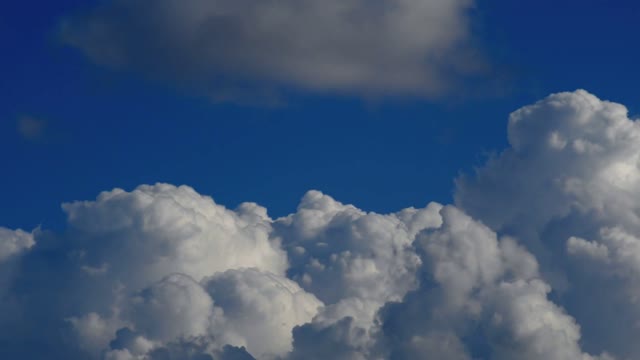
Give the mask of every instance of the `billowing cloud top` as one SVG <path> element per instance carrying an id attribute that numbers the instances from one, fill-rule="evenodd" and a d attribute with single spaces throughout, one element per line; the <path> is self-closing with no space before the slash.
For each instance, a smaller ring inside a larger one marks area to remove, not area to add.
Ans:
<path id="1" fill-rule="evenodd" d="M 555 94 L 511 114 L 508 131 L 511 147 L 476 171 L 475 176 L 458 178 L 457 204 L 496 230 L 515 236 L 537 256 L 564 305 L 572 312 L 584 329 L 585 343 L 597 349 L 607 348 L 620 354 L 622 358 L 637 358 L 640 354 L 640 345 L 630 340 L 638 335 L 638 279 L 640 260 L 639 241 L 640 221 L 638 209 L 640 202 L 640 124 L 630 119 L 624 105 L 601 100 L 586 91 L 579 90 L 575 92 Z"/>
<path id="2" fill-rule="evenodd" d="M 640 125 L 628 118 L 626 109 L 581 90 L 553 95 L 513 113 L 509 122 L 510 147 L 471 174 L 457 179 L 456 206 L 433 203 L 388 214 L 369 213 L 317 191 L 308 191 L 293 214 L 272 220 L 264 207 L 249 202 L 230 210 L 186 186 L 144 185 L 129 192 L 117 189 L 100 194 L 95 200 L 62 205 L 68 220 L 67 230 L 57 233 L 39 229 L 31 233 L 0 227 L 0 358 L 121 359 L 281 359 L 450 359 L 603 360 L 640 358 L 639 345 L 640 227 L 638 205 L 640 198 Z"/>
<path id="3" fill-rule="evenodd" d="M 63 22 L 61 35 L 64 42 L 80 49 L 95 62 L 115 68 L 135 70 L 148 76 L 199 88 L 220 97 L 229 96 L 240 87 L 284 85 L 312 91 L 333 91 L 352 94 L 407 94 L 421 96 L 437 96 L 447 92 L 458 75 L 474 73 L 484 66 L 478 56 L 470 58 L 468 11 L 475 5 L 472 0 L 197 0 L 110 0 L 88 12 L 68 18 Z"/>

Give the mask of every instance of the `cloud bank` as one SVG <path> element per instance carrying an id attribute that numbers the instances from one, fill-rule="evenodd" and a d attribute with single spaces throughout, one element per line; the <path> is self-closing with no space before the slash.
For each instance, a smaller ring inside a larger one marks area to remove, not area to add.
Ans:
<path id="1" fill-rule="evenodd" d="M 272 220 L 264 207 L 248 202 L 230 210 L 187 186 L 143 185 L 130 192 L 116 189 L 102 193 L 94 200 L 63 204 L 68 226 L 63 232 L 0 229 L 0 358 L 106 359 L 261 359 L 272 360 L 323 359 L 522 359 L 597 360 L 640 358 L 639 335 L 640 225 L 638 206 L 640 193 L 640 126 L 628 117 L 625 107 L 580 91 L 555 94 L 510 114 L 508 148 L 456 182 L 455 206 L 432 203 L 387 214 L 372 213 L 338 201 L 318 191 L 309 191 L 291 215 Z"/>
<path id="2" fill-rule="evenodd" d="M 132 70 L 152 78 L 171 81 L 183 86 L 194 87 L 221 99 L 232 97 L 246 88 L 287 86 L 309 91 L 334 92 L 356 95 L 400 94 L 427 97 L 441 96 L 452 90 L 451 86 L 459 77 L 479 73 L 485 65 L 471 45 L 469 12 L 474 6 L 473 0 L 247 0 L 160 0 L 151 2 L 139 0 L 109 0 L 88 11 L 64 19 L 60 28 L 63 42 L 79 49 L 96 63 L 117 69 Z"/>

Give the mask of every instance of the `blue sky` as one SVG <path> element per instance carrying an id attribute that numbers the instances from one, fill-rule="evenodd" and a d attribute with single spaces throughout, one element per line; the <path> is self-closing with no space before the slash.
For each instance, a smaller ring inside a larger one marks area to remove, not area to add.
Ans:
<path id="1" fill-rule="evenodd" d="M 0 36 L 5 48 L 0 63 L 4 75 L 0 87 L 0 156 L 5 169 L 0 218 L 5 226 L 31 228 L 39 223 L 54 226 L 62 220 L 59 204 L 66 201 L 92 198 L 100 191 L 116 187 L 130 189 L 141 183 L 169 182 L 189 184 L 230 207 L 248 199 L 266 205 L 276 217 L 288 213 L 307 189 L 319 189 L 369 210 L 388 211 L 412 205 L 419 206 L 430 200 L 450 202 L 454 176 L 477 165 L 488 152 L 505 148 L 507 113 L 553 92 L 585 88 L 603 98 L 627 104 L 633 114 L 640 99 L 636 89 L 640 76 L 634 65 L 640 51 L 635 44 L 637 14 L 640 6 L 634 1 L 538 1 L 532 2 L 480 1 L 474 14 L 476 40 L 501 79 L 499 84 L 476 88 L 473 93 L 432 100 L 400 97 L 368 99 L 322 92 L 288 90 L 281 107 L 217 103 L 164 82 L 145 79 L 134 72 L 118 72 L 94 65 L 73 48 L 62 46 L 56 37 L 56 27 L 62 17 L 88 6 L 85 1 L 15 1 L 5 6 L 0 16 Z M 23 139 L 16 130 L 19 117 L 30 116 L 46 122 L 42 137 L 34 140 Z"/>

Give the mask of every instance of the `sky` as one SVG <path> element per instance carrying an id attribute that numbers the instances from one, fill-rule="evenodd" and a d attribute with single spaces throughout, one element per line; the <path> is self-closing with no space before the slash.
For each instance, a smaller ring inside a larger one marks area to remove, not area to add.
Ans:
<path id="1" fill-rule="evenodd" d="M 11 171 L 4 177 L 2 219 L 6 226 L 31 228 L 41 223 L 56 226 L 62 221 L 58 203 L 94 197 L 97 192 L 115 187 L 130 189 L 141 183 L 166 182 L 188 184 L 232 207 L 248 199 L 267 205 L 277 217 L 291 212 L 296 201 L 310 188 L 322 190 L 373 211 L 388 211 L 403 207 L 424 205 L 428 200 L 451 201 L 452 179 L 460 171 L 470 171 L 487 153 L 505 148 L 505 124 L 509 112 L 553 92 L 584 88 L 633 108 L 639 99 L 634 90 L 640 75 L 632 70 L 637 49 L 633 44 L 638 5 L 628 0 L 612 4 L 602 1 L 540 1 L 523 4 L 506 1 L 481 1 L 473 11 L 483 56 L 487 57 L 497 80 L 436 99 L 395 96 L 369 99 L 353 95 L 342 96 L 328 91 L 297 91 L 284 88 L 280 105 L 263 106 L 213 102 L 200 94 L 177 88 L 158 79 L 149 80 L 132 71 L 119 72 L 90 63 L 75 49 L 63 45 L 55 33 L 62 17 L 89 7 L 85 1 L 63 1 L 49 2 L 20 2 L 6 6 L 0 23 L 2 40 L 7 49 L 0 60 L 3 70 L 0 104 L 2 160 Z M 36 139 L 20 136 L 17 123 L 23 117 L 33 117 L 46 124 Z"/>
<path id="2" fill-rule="evenodd" d="M 430 356 L 441 359 L 632 359 L 640 356 L 640 348 L 629 340 L 638 335 L 640 262 L 640 223 L 634 201 L 640 194 L 638 117 L 640 113 L 637 29 L 640 4 L 633 1 L 382 0 L 324 1 L 188 0 L 14 1 L 0 10 L 0 70 L 0 158 L 4 171 L 0 196 L 0 304 L 19 315 L 0 317 L 0 354 L 34 358 L 48 352 L 63 358 L 130 359 L 191 359 L 204 352 L 215 359 L 409 359 Z M 27 335 L 38 326 L 49 340 Z M 538 310 L 524 311 L 517 305 L 529 302 Z M 263 325 L 254 330 L 242 314 Z M 618 308 L 593 316 L 593 309 Z"/>

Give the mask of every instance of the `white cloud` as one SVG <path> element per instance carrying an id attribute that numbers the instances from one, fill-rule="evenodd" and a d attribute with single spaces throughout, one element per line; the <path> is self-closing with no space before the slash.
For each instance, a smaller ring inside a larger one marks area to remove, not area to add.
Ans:
<path id="1" fill-rule="evenodd" d="M 602 100 L 583 90 L 554 94 L 532 105 L 524 107 L 511 114 L 508 128 L 510 147 L 478 169 L 473 176 L 465 176 L 457 180 L 456 203 L 466 211 L 498 231 L 513 235 L 531 249 L 542 263 L 542 272 L 558 293 L 560 302 L 579 322 L 583 330 L 585 346 L 597 352 L 606 350 L 622 358 L 640 357 L 640 348 L 632 339 L 640 335 L 637 324 L 639 319 L 637 270 L 640 264 L 640 242 L 636 235 L 640 229 L 639 207 L 640 201 L 640 125 L 628 117 L 627 110 L 623 105 Z"/>
<path id="2" fill-rule="evenodd" d="M 136 330 L 145 335 L 150 339 L 164 342 L 179 338 L 186 338 L 206 335 L 210 326 L 215 323 L 213 305 L 213 301 L 204 289 L 196 281 L 185 275 L 173 274 L 147 288 L 132 297 L 125 317 L 129 318 L 134 325 Z"/>
<path id="3" fill-rule="evenodd" d="M 535 259 L 524 249 L 518 246 L 509 238 L 498 239 L 495 233 L 485 226 L 475 221 L 454 207 L 446 207 L 441 210 L 443 225 L 437 229 L 424 230 L 417 240 L 422 250 L 426 270 L 420 288 L 410 294 L 401 303 L 389 304 L 382 313 L 384 339 L 392 344 L 390 358 L 417 358 L 425 354 L 444 359 L 469 359 L 480 358 L 503 359 L 591 359 L 590 355 L 583 353 L 579 345 L 580 329 L 573 319 L 546 297 L 551 288 L 539 276 Z"/>
<path id="4" fill-rule="evenodd" d="M 159 184 L 128 192 L 118 189 L 100 194 L 96 200 L 65 204 L 69 227 L 63 234 L 36 232 L 37 241 L 22 255 L 20 271 L 6 273 L 9 294 L 17 300 L 15 315 L 0 318 L 0 328 L 16 327 L 10 332 L 0 332 L 0 339 L 26 339 L 42 351 L 66 354 L 67 358 L 92 358 L 141 360 L 173 358 L 200 359 L 362 359 L 413 358 L 426 352 L 447 359 L 470 359 L 486 348 L 491 358 L 502 359 L 519 352 L 530 359 L 588 357 L 580 348 L 580 328 L 570 316 L 548 299 L 549 286 L 539 277 L 537 260 L 511 237 L 498 238 L 494 232 L 453 207 L 432 203 L 422 209 L 411 208 L 389 214 L 366 213 L 352 205 L 345 205 L 315 190 L 305 195 L 295 213 L 273 221 L 264 208 L 248 202 L 231 211 L 189 188 Z M 17 341 L 7 354 L 14 356 L 30 353 Z M 43 331 L 34 334 L 28 330 L 39 325 Z"/>
<path id="5" fill-rule="evenodd" d="M 117 319 L 105 319 L 95 312 L 91 312 L 79 317 L 71 317 L 66 319 L 72 326 L 74 335 L 77 339 L 79 347 L 89 352 L 93 352 L 106 347 L 112 339 L 117 330 L 124 324 Z"/>
<path id="6" fill-rule="evenodd" d="M 0 263 L 10 258 L 10 257 L 18 255 L 28 250 L 35 245 L 35 242 L 33 233 L 28 233 L 20 229 L 12 230 L 2 227 L 0 227 Z"/>
<path id="7" fill-rule="evenodd" d="M 308 0 L 265 1 L 251 0 L 163 0 L 154 2 L 114 0 L 98 5 L 91 11 L 68 18 L 62 23 L 62 37 L 65 42 L 82 50 L 95 62 L 116 68 L 136 70 L 154 78 L 167 79 L 184 86 L 191 86 L 215 93 L 221 99 L 249 85 L 286 85 L 314 91 L 335 91 L 360 95 L 386 93 L 437 96 L 450 91 L 458 76 L 476 73 L 484 69 L 483 59 L 470 47 L 469 12 L 474 5 L 474 0 L 332 0 L 328 1 Z"/>
<path id="8" fill-rule="evenodd" d="M 69 357 L 97 358 L 110 344 L 119 329 L 130 328 L 149 346 L 146 352 L 129 348 L 114 349 L 112 356 L 146 356 L 168 344 L 183 338 L 212 337 L 235 339 L 252 350 L 288 352 L 291 341 L 291 328 L 310 320 L 322 304 L 283 276 L 288 266 L 286 254 L 270 237 L 272 220 L 267 216 L 265 209 L 255 204 L 243 204 L 235 211 L 224 208 L 186 186 L 178 187 L 165 184 L 142 186 L 130 192 L 117 189 L 100 194 L 95 201 L 76 202 L 62 205 L 68 219 L 68 229 L 63 233 L 35 232 L 36 242 L 33 234 L 2 229 L 2 254 L 9 257 L 25 251 L 17 266 L 0 268 L 3 289 L 7 289 L 7 297 L 2 297 L 3 307 L 16 310 L 0 317 L 7 330 L 15 323 L 14 335 L 30 339 L 44 351 L 69 352 Z M 270 314 L 279 316 L 257 326 L 242 322 L 242 315 L 248 313 L 268 319 Z M 225 271 L 247 269 L 245 275 L 223 281 Z M 42 320 L 48 324 L 40 332 L 29 334 L 31 328 Z M 217 338 L 211 344 L 211 352 L 221 351 L 223 344 Z M 226 292 L 214 295 L 206 291 L 220 288 L 220 282 L 226 286 Z M 16 353 L 27 351 L 15 341 Z M 263 344 L 268 334 L 272 348 Z M 299 307 L 299 313 L 289 314 L 292 307 Z M 69 344 L 68 338 L 75 339 L 75 344 Z M 288 320 L 280 319 L 287 314 Z"/>
<path id="9" fill-rule="evenodd" d="M 634 214 L 626 211 L 633 206 L 640 194 L 636 191 L 640 183 L 638 173 L 638 162 L 640 158 L 640 126 L 628 118 L 626 108 L 620 104 L 603 101 L 583 90 L 571 93 L 554 94 L 537 103 L 518 110 L 510 115 L 508 133 L 511 147 L 479 169 L 474 177 L 461 177 L 457 182 L 456 202 L 477 217 L 496 229 L 502 229 L 520 220 L 522 226 L 542 226 L 556 217 L 562 217 L 575 210 L 581 212 L 597 211 L 598 215 L 606 216 L 623 221 L 634 221 Z M 563 147 L 549 140 L 554 137 L 562 139 L 567 145 Z"/>
<path id="10" fill-rule="evenodd" d="M 349 360 L 382 359 L 383 355 L 370 348 L 371 342 L 370 336 L 365 329 L 358 327 L 354 324 L 354 319 L 350 317 L 346 317 L 336 322 L 328 325 L 315 322 L 298 327 L 294 329 L 294 348 L 287 360 L 317 360 L 326 359 Z"/>
<path id="11" fill-rule="evenodd" d="M 609 252 L 608 247 L 600 243 L 592 242 L 580 238 L 574 237 L 570 237 L 567 242 L 567 249 L 569 254 L 573 256 L 583 256 L 591 258 L 595 260 L 606 262 L 610 261 L 609 258 Z"/>
<path id="12" fill-rule="evenodd" d="M 131 192 L 116 189 L 99 195 L 96 201 L 76 202 L 62 205 L 68 217 L 70 232 L 69 240 L 76 245 L 78 266 L 95 271 L 87 271 L 89 275 L 99 276 L 101 270 L 134 288 L 140 288 L 173 273 L 183 273 L 198 281 L 217 272 L 240 267 L 252 267 L 282 275 L 287 267 L 286 254 L 274 243 L 269 240 L 271 221 L 264 208 L 250 204 L 241 205 L 235 212 L 217 204 L 209 197 L 203 196 L 186 186 L 178 187 L 162 184 L 152 186 L 141 186 Z"/>
<path id="13" fill-rule="evenodd" d="M 246 347 L 249 352 L 258 358 L 270 358 L 276 355 L 284 355 L 291 350 L 292 336 L 292 329 L 296 326 L 309 322 L 323 305 L 316 297 L 304 291 L 293 281 L 270 273 L 266 273 L 253 269 L 231 270 L 215 275 L 204 282 L 204 287 L 224 313 L 225 321 L 222 329 L 212 329 L 212 333 L 224 339 L 231 345 Z"/>
<path id="14" fill-rule="evenodd" d="M 317 191 L 310 191 L 303 198 L 296 212 L 274 222 L 274 236 L 282 242 L 282 246 L 288 251 L 291 265 L 287 274 L 328 306 L 319 315 L 315 322 L 330 324 L 348 316 L 353 317 L 358 326 L 370 327 L 379 308 L 388 301 L 400 301 L 405 294 L 417 286 L 416 272 L 422 263 L 412 246 L 416 233 L 424 228 L 438 226 L 440 219 L 437 212 L 442 206 L 433 203 L 423 209 L 407 209 L 397 214 L 384 215 L 365 212 L 351 205 L 345 205 Z"/>

